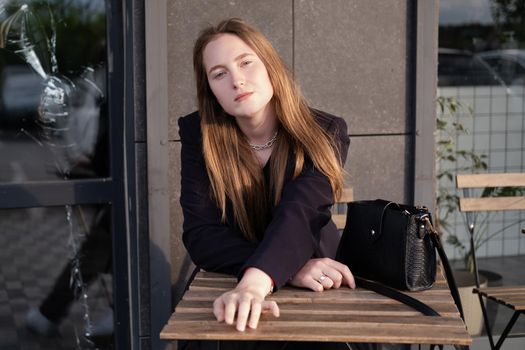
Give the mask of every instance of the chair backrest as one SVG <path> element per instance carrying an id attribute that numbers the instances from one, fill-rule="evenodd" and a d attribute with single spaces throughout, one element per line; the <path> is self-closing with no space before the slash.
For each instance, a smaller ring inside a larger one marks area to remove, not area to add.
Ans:
<path id="1" fill-rule="evenodd" d="M 340 199 L 335 203 L 333 211 L 332 218 L 338 230 L 343 230 L 345 226 L 346 222 L 346 203 L 353 201 L 353 188 L 348 187 L 343 189 L 342 194 Z"/>
<path id="2" fill-rule="evenodd" d="M 465 195 L 459 199 L 459 210 L 466 213 L 467 224 L 470 235 L 470 250 L 474 267 L 476 285 L 479 289 L 480 285 L 474 235 L 475 229 L 475 212 L 486 211 L 496 211 L 525 210 L 525 196 L 501 197 L 490 197 L 472 196 L 470 190 L 491 187 L 497 188 L 508 187 L 525 187 L 525 173 L 492 173 L 490 174 L 461 174 L 456 176 L 456 184 L 458 189 L 463 189 Z"/>
<path id="3" fill-rule="evenodd" d="M 491 187 L 525 187 L 525 173 L 492 173 L 490 174 L 461 174 L 456 176 L 457 189 L 469 189 Z M 525 196 L 499 197 L 469 197 L 465 196 L 459 199 L 460 212 L 487 211 L 525 210 Z"/>

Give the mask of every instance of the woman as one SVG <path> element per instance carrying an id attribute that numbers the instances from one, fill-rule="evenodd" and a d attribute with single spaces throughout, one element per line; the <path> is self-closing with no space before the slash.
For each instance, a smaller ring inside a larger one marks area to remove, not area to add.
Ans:
<path id="1" fill-rule="evenodd" d="M 276 318 L 279 314 L 278 304 L 264 299 L 271 291 L 288 284 L 320 291 L 345 285 L 355 288 L 353 276 L 347 267 L 333 260 L 339 237 L 330 217 L 330 208 L 343 186 L 343 164 L 346 158 L 349 142 L 344 120 L 308 107 L 275 50 L 261 33 L 241 20 L 231 19 L 203 31 L 196 42 L 193 55 L 196 78 L 199 111 L 180 119 L 182 178 L 181 202 L 184 216 L 183 241 L 193 261 L 205 270 L 237 275 L 239 281 L 236 287 L 215 299 L 213 311 L 218 321 L 234 325 L 240 331 L 257 327 L 261 312 L 271 311 Z M 284 344 L 273 342 L 269 344 L 250 344 L 253 348 L 282 348 Z"/>

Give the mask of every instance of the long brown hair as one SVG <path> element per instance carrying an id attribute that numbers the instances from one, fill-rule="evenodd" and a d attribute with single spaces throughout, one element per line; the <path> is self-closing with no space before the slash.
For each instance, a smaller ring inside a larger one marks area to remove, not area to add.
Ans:
<path id="1" fill-rule="evenodd" d="M 340 196 L 343 184 L 343 172 L 330 136 L 318 125 L 287 69 L 276 51 L 263 34 L 240 19 L 233 18 L 220 22 L 217 26 L 208 28 L 202 31 L 194 46 L 193 61 L 196 78 L 198 103 L 203 140 L 203 149 L 206 166 L 214 197 L 222 213 L 222 219 L 226 221 L 227 200 L 230 201 L 236 223 L 247 238 L 253 241 L 261 238 L 272 206 L 278 204 L 281 198 L 287 161 L 291 150 L 295 158 L 294 179 L 302 172 L 306 155 L 310 158 L 314 166 L 327 177 L 336 199 Z M 266 67 L 274 92 L 272 103 L 280 123 L 278 140 L 274 145 L 270 159 L 270 184 L 265 184 L 261 169 L 244 135 L 237 126 L 235 119 L 224 111 L 215 97 L 208 83 L 206 71 L 203 61 L 203 52 L 207 44 L 218 36 L 227 33 L 236 35 L 255 51 Z"/>

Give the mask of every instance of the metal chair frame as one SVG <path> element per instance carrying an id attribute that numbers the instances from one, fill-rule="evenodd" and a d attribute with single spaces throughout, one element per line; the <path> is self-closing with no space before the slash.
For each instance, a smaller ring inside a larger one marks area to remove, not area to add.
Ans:
<path id="1" fill-rule="evenodd" d="M 457 188 L 463 188 L 463 198 L 460 198 L 460 211 L 465 212 L 466 220 L 470 237 L 470 246 L 472 254 L 475 276 L 475 280 L 476 288 L 472 291 L 477 293 L 482 311 L 485 327 L 489 341 L 492 350 L 499 350 L 515 324 L 520 315 L 524 314 L 525 310 L 516 310 L 505 327 L 497 343 L 495 344 L 486 308 L 483 300 L 483 296 L 480 292 L 480 283 L 478 266 L 475 248 L 475 243 L 474 239 L 477 211 L 484 211 L 481 209 L 462 209 L 462 200 L 466 198 L 472 198 L 471 193 L 471 188 L 493 187 L 525 186 L 525 174 L 512 174 L 507 174 L 472 175 L 457 175 Z M 509 208 L 491 208 L 486 210 L 521 210 L 525 209 L 524 202 Z M 463 176 L 471 180 L 464 183 L 459 179 Z M 477 177 L 481 180 L 479 184 L 472 184 Z M 519 202 L 520 199 L 522 202 L 525 197 L 517 197 Z M 525 233 L 524 229 L 521 233 Z M 500 183 L 497 181 L 503 181 Z"/>

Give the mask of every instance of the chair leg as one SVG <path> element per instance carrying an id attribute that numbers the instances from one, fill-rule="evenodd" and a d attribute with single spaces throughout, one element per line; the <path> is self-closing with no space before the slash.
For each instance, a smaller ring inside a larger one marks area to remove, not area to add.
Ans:
<path id="1" fill-rule="evenodd" d="M 496 350 L 496 347 L 495 347 L 491 329 L 487 312 L 483 300 L 483 296 L 480 294 L 478 294 L 479 301 L 482 312 L 485 327 L 489 341 L 490 346 L 492 350 Z"/>
<path id="2" fill-rule="evenodd" d="M 511 330 L 518 318 L 521 313 L 519 311 L 515 311 L 512 317 L 502 333 L 495 347 L 495 350 L 499 350 L 499 349 Z"/>
<path id="3" fill-rule="evenodd" d="M 476 216 L 474 212 L 467 212 L 466 217 L 468 230 L 470 234 L 470 247 L 472 254 L 472 259 L 474 270 L 475 283 L 477 288 L 480 289 L 480 281 L 476 253 L 474 238 Z M 491 350 L 495 350 L 495 348 L 489 321 L 486 309 L 484 304 L 482 295 L 478 294 L 480 304 L 482 311 L 484 322 L 485 327 L 488 337 L 491 349 Z M 464 189 L 464 197 L 470 197 L 469 189 Z"/>

